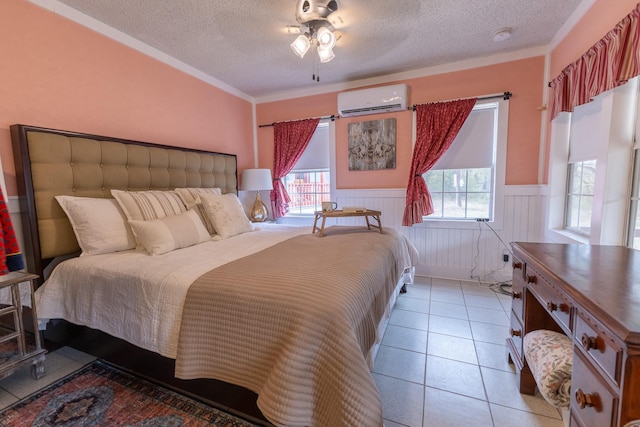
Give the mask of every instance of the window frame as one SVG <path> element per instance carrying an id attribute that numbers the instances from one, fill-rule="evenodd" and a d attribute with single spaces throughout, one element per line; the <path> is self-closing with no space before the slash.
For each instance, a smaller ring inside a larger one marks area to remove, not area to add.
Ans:
<path id="1" fill-rule="evenodd" d="M 564 225 L 564 229 L 570 232 L 576 233 L 588 237 L 591 235 L 591 219 L 593 215 L 593 202 L 595 194 L 591 194 L 583 192 L 584 184 L 584 173 L 585 163 L 594 162 L 594 170 L 597 170 L 597 162 L 596 158 L 591 160 L 587 160 L 568 163 L 567 168 L 567 179 L 566 177 L 567 187 L 565 198 Z M 592 209 L 590 213 L 589 224 L 589 232 L 585 231 L 580 228 L 580 217 L 583 198 L 587 197 L 591 197 L 591 201 Z M 569 224 L 569 216 L 571 213 L 571 197 L 578 197 L 578 226 L 574 227 Z M 580 192 L 572 192 L 572 178 L 574 175 L 574 169 L 577 165 L 581 165 L 581 169 Z"/>
<path id="2" fill-rule="evenodd" d="M 329 179 L 329 191 L 325 193 L 326 192 L 316 192 L 308 193 L 306 194 L 321 195 L 328 194 L 328 198 L 324 199 L 320 195 L 320 204 L 315 205 L 316 209 L 313 211 L 308 213 L 300 212 L 293 212 L 290 210 L 284 217 L 313 217 L 315 210 L 321 210 L 321 205 L 322 201 L 331 201 L 331 168 L 325 168 L 323 169 L 300 169 L 298 170 L 294 169 L 283 179 L 283 183 L 286 188 L 286 177 L 293 174 L 326 173 Z M 293 202 L 293 197 L 290 193 L 289 195 Z"/>
<path id="3" fill-rule="evenodd" d="M 443 169 L 438 169 L 430 170 L 422 175 L 427 183 L 433 201 L 435 213 L 439 210 L 435 202 L 439 194 L 440 202 L 440 206 L 443 216 L 426 216 L 422 219 L 434 220 L 457 221 L 462 221 L 477 220 L 477 218 L 486 218 L 493 219 L 492 214 L 493 213 L 495 185 L 495 160 L 490 168 Z M 490 191 L 473 191 L 469 190 L 468 180 L 469 172 L 480 169 L 488 169 L 489 173 Z M 465 200 L 465 217 L 444 216 L 445 197 L 448 195 L 461 195 Z M 488 212 L 487 215 L 477 216 L 479 215 L 467 216 L 469 208 L 468 205 L 470 195 L 484 195 L 489 194 Z M 464 177 L 465 183 L 463 191 L 446 191 L 445 186 L 446 179 L 445 175 L 449 171 L 464 171 Z M 441 174 L 442 186 L 442 191 L 434 190 L 433 186 L 429 186 L 427 176 L 435 172 Z"/>
<path id="4" fill-rule="evenodd" d="M 635 235 L 637 228 L 640 232 L 640 227 L 636 227 L 636 221 L 638 221 L 638 215 L 640 215 L 640 145 L 637 140 L 634 149 L 634 167 L 632 179 L 632 191 L 630 196 L 629 217 L 626 244 L 628 247 L 640 250 L 640 242 L 637 248 L 634 245 Z M 638 132 L 639 128 L 635 130 Z"/>
<path id="5" fill-rule="evenodd" d="M 333 200 L 335 193 L 335 181 L 336 177 L 335 170 L 335 124 L 333 120 L 321 121 L 316 129 L 327 127 L 328 129 L 327 139 L 329 154 L 329 167 L 325 169 L 304 169 L 296 170 L 295 167 L 291 170 L 287 176 L 294 173 L 305 173 L 319 171 L 327 171 L 329 178 L 329 185 L 330 191 L 329 196 L 329 200 Z M 286 221 L 287 218 L 292 219 L 304 219 L 313 218 L 314 216 L 313 212 L 309 213 L 294 213 L 290 211 L 280 219 Z"/>
<path id="6" fill-rule="evenodd" d="M 488 99 L 477 101 L 476 107 L 483 108 L 482 106 L 486 104 L 497 104 L 496 129 L 496 140 L 494 148 L 493 187 L 492 214 L 489 221 L 494 229 L 502 229 L 504 218 L 504 197 L 506 193 L 505 176 L 506 178 L 506 162 L 507 142 L 509 118 L 509 100 L 501 99 Z M 413 224 L 413 227 L 440 228 L 449 228 L 468 229 L 477 228 L 478 221 L 474 218 L 455 219 L 439 218 L 432 218 L 424 215 L 422 223 Z M 412 145 L 412 150 L 415 145 L 416 136 L 417 132 L 416 127 L 416 117 L 414 111 Z"/>
<path id="7" fill-rule="evenodd" d="M 634 78 L 626 84 L 602 93 L 596 97 L 601 97 L 601 111 L 606 113 L 604 120 L 598 118 L 606 132 L 597 148 L 596 159 L 597 164 L 590 235 L 586 236 L 564 228 L 568 172 L 569 146 L 571 127 L 571 113 L 567 112 L 560 113 L 551 123 L 551 138 L 547 208 L 547 222 L 545 228 L 545 240 L 561 243 L 577 243 L 597 245 L 626 245 L 629 222 L 633 151 L 633 139 L 638 99 L 638 78 Z"/>
<path id="8" fill-rule="evenodd" d="M 633 167 L 631 179 L 631 187 L 629 201 L 629 210 L 627 222 L 627 226 L 626 245 L 631 248 L 634 248 L 634 243 L 636 230 L 640 228 L 636 226 L 639 219 L 640 211 L 640 83 L 636 91 L 637 97 L 635 105 L 635 119 L 633 133 L 633 156 L 632 163 Z M 640 249 L 640 244 L 639 247 L 634 249 Z M 636 76 L 635 80 L 639 80 Z"/>

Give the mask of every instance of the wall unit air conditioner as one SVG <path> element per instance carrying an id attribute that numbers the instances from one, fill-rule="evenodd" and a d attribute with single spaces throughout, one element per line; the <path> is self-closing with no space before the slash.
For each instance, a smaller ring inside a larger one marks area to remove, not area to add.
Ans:
<path id="1" fill-rule="evenodd" d="M 338 111 L 340 116 L 347 117 L 406 110 L 407 106 L 407 84 L 392 85 L 338 93 Z"/>

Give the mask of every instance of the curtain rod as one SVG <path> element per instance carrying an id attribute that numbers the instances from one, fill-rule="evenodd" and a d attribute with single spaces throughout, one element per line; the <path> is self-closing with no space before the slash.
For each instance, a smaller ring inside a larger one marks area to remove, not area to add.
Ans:
<path id="1" fill-rule="evenodd" d="M 321 121 L 325 120 L 329 120 L 334 121 L 340 118 L 340 117 L 336 115 L 332 115 L 330 116 L 326 116 L 318 117 Z M 275 121 L 274 123 L 268 124 L 259 125 L 259 128 L 267 127 L 271 127 L 275 125 Z M 301 120 L 305 120 L 303 119 L 298 119 Z"/>
<path id="2" fill-rule="evenodd" d="M 512 92 L 506 91 L 504 93 L 500 94 L 481 97 L 477 97 L 477 101 L 495 99 L 501 98 L 504 100 L 509 100 L 511 96 L 513 96 Z M 414 104 L 413 106 L 408 109 L 415 111 L 416 107 L 419 104 Z M 448 102 L 446 101 L 439 101 L 442 102 Z"/>

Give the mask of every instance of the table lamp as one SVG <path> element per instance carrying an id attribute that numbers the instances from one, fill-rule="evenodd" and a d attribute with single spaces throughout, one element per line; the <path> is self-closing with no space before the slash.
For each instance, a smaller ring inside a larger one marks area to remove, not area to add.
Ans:
<path id="1" fill-rule="evenodd" d="M 273 190 L 273 185 L 272 178 L 270 169 L 245 169 L 242 174 L 242 189 L 245 191 L 256 191 L 256 198 L 250 213 L 249 218 L 252 222 L 264 222 L 268 217 L 268 211 L 266 206 L 262 201 L 260 197 L 260 191 L 265 190 Z"/>

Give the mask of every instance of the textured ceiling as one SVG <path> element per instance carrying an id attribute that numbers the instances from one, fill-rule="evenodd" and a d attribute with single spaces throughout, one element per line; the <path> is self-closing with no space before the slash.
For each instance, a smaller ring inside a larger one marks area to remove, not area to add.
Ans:
<path id="1" fill-rule="evenodd" d="M 534 47 L 546 46 L 583 0 L 338 0 L 339 9 L 329 17 L 339 32 L 340 37 L 334 50 L 336 57 L 333 61 L 319 66 L 320 83 L 312 81 L 316 54 L 311 49 L 302 60 L 294 55 L 289 46 L 296 35 L 286 33 L 286 25 L 296 25 L 294 0 L 59 0 L 60 2 L 139 40 L 252 97 L 272 96 L 278 93 L 381 76 Z M 492 34 L 503 27 L 512 27 L 512 37 L 502 42 L 493 42 Z"/>

